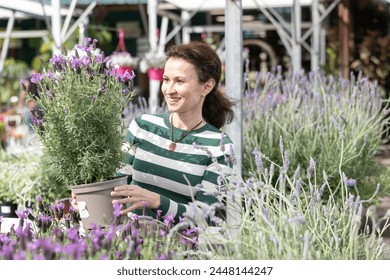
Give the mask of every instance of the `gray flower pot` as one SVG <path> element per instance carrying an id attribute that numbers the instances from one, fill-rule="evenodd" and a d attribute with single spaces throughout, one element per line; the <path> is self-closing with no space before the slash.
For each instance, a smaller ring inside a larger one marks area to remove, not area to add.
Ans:
<path id="1" fill-rule="evenodd" d="M 71 186 L 71 190 L 76 196 L 78 208 L 83 225 L 85 229 L 90 229 L 93 224 L 104 226 L 106 226 L 114 222 L 115 219 L 113 211 L 114 211 L 112 200 L 118 199 L 110 196 L 110 194 L 114 187 L 127 184 L 127 176 L 124 176 L 110 180 L 96 183 L 87 184 Z"/>

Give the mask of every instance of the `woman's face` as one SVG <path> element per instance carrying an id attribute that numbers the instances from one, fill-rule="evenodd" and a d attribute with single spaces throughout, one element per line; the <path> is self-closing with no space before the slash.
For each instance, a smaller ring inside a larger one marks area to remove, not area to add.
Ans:
<path id="1" fill-rule="evenodd" d="M 201 115 L 202 111 L 202 107 L 204 100 L 204 96 L 213 89 L 211 86 L 213 79 L 203 84 L 199 83 L 198 75 L 195 66 L 185 60 L 176 58 L 171 58 L 166 61 L 164 72 L 164 77 L 161 89 L 164 95 L 166 103 L 170 112 L 184 113 L 192 115 Z"/>

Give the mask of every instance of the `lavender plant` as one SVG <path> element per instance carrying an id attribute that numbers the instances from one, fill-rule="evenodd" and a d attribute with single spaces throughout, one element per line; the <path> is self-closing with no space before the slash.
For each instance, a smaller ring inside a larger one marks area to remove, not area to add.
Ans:
<path id="1" fill-rule="evenodd" d="M 284 79 L 279 68 L 276 72 L 265 75 L 260 75 L 248 82 L 248 87 L 244 97 L 244 173 L 248 176 L 257 169 L 252 154 L 254 147 L 267 153 L 270 159 L 281 164 L 282 158 L 279 152 L 279 139 L 282 135 L 293 166 L 304 166 L 313 158 L 317 164 L 317 170 L 326 171 L 334 196 L 342 198 L 340 193 L 335 190 L 341 190 L 339 173 L 342 169 L 347 178 L 354 178 L 356 189 L 362 197 L 369 197 L 374 190 L 376 183 L 365 180 L 374 175 L 378 176 L 377 170 L 381 168 L 374 164 L 373 158 L 380 148 L 381 143 L 388 138 L 389 110 L 378 90 L 377 84 L 359 76 L 355 78 L 352 74 L 349 81 L 325 75 L 320 72 L 306 74 L 302 72 L 294 74 L 289 73 Z M 388 188 L 387 184 L 383 184 L 383 192 Z M 340 154 L 344 155 L 341 159 L 337 160 Z"/>
<path id="2" fill-rule="evenodd" d="M 37 197 L 36 209 L 31 210 L 27 209 L 18 213 L 20 223 L 12 227 L 10 233 L 0 233 L 0 256 L 0 260 L 48 260 L 109 259 L 113 260 L 136 259 L 186 259 L 186 255 L 177 253 L 195 248 L 197 243 L 197 233 L 195 228 L 188 228 L 179 232 L 172 228 L 173 217 L 169 215 L 162 220 L 136 216 L 124 223 L 114 223 L 105 228 L 96 225 L 86 233 L 79 225 L 78 212 L 70 206 L 70 210 L 66 211 L 64 202 L 46 206 L 41 197 Z M 120 205 L 114 205 L 113 211 L 119 219 Z M 2 220 L 0 216 L 0 232 Z"/>
<path id="3" fill-rule="evenodd" d="M 231 182 L 227 190 L 221 193 L 229 202 L 227 209 L 238 214 L 239 220 L 228 224 L 221 222 L 218 234 L 214 232 L 204 232 L 198 250 L 194 253 L 198 258 L 215 259 L 267 259 L 290 260 L 374 260 L 390 258 L 389 249 L 385 247 L 382 241 L 382 233 L 389 227 L 390 212 L 378 219 L 374 212 L 365 215 L 364 202 L 359 196 L 354 196 L 344 181 L 340 182 L 345 192 L 345 199 L 342 204 L 338 203 L 333 196 L 332 187 L 325 172 L 317 172 L 316 164 L 313 159 L 308 163 L 303 176 L 299 166 L 294 171 L 292 176 L 288 175 L 291 158 L 283 157 L 281 166 L 270 160 L 260 151 L 255 151 L 256 172 L 245 181 L 239 178 Z M 332 194 L 327 199 L 323 195 L 326 189 Z M 281 155 L 286 154 L 282 144 L 280 149 Z M 304 181 L 308 181 L 308 187 L 303 187 Z"/>
<path id="4" fill-rule="evenodd" d="M 102 181 L 112 177 L 123 160 L 123 153 L 121 149 L 123 138 L 124 123 L 122 118 L 124 109 L 134 96 L 132 80 L 135 74 L 127 72 L 121 74 L 112 69 L 104 67 L 108 58 L 96 46 L 97 40 L 92 40 L 88 38 L 86 47 L 82 46 L 75 47 L 67 57 L 60 55 L 55 55 L 43 72 L 32 76 L 31 82 L 37 84 L 38 96 L 29 95 L 35 99 L 38 106 L 33 115 L 34 127 L 44 147 L 44 155 L 51 165 L 57 178 L 68 185 L 72 185 Z"/>
<path id="5" fill-rule="evenodd" d="M 363 200 L 351 193 L 341 170 L 339 178 L 346 197 L 343 204 L 337 203 L 332 194 L 332 189 L 326 173 L 317 172 L 316 162 L 312 159 L 302 174 L 299 167 L 294 170 L 294 175 L 289 176 L 288 171 L 292 168 L 289 157 L 283 156 L 282 165 L 278 165 L 256 149 L 255 155 L 256 173 L 245 180 L 232 174 L 224 174 L 220 179 L 220 187 L 218 192 L 209 194 L 223 197 L 226 202 L 227 211 L 233 211 L 239 218 L 231 223 L 227 223 L 215 215 L 216 211 L 222 205 L 212 205 L 205 208 L 197 208 L 194 203 L 191 210 L 177 225 L 173 226 L 173 217 L 168 215 L 164 220 L 135 216 L 132 220 L 119 224 L 114 223 L 107 228 L 95 227 L 87 233 L 82 231 L 78 224 L 77 212 L 70 206 L 68 213 L 64 214 L 65 206 L 61 203 L 47 207 L 38 196 L 36 210 L 31 213 L 29 211 L 19 212 L 20 222 L 6 234 L 0 234 L 0 259 L 244 259 L 279 259 L 296 260 L 310 259 L 334 260 L 345 259 L 352 260 L 365 259 L 377 260 L 390 258 L 381 240 L 383 232 L 389 227 L 390 213 L 379 219 L 371 209 L 364 215 Z M 118 218 L 121 205 L 114 205 L 114 213 Z M 282 138 L 279 153 L 286 155 Z M 323 195 L 326 188 L 331 194 L 326 200 Z M 206 226 L 209 220 L 215 223 L 216 227 Z M 308 183 L 307 188 L 302 187 L 306 179 Z"/>

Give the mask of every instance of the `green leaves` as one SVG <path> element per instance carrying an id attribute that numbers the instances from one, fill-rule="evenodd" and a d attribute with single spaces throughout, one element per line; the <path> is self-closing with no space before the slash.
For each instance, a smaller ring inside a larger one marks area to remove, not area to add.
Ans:
<path id="1" fill-rule="evenodd" d="M 114 175 L 123 158 L 121 150 L 123 139 L 123 122 L 121 117 L 123 109 L 127 107 L 134 95 L 132 86 L 131 75 L 120 75 L 105 67 L 104 54 L 95 46 L 96 40 L 89 40 L 89 45 L 85 47 L 76 47 L 67 57 L 55 56 L 51 59 L 52 67 L 34 78 L 39 81 L 40 97 L 36 103 L 44 110 L 44 116 L 42 120 L 43 126 L 36 125 L 35 127 L 44 145 L 44 155 L 51 163 L 57 178 L 70 185 L 101 181 Z M 128 94 L 122 94 L 123 88 Z"/>

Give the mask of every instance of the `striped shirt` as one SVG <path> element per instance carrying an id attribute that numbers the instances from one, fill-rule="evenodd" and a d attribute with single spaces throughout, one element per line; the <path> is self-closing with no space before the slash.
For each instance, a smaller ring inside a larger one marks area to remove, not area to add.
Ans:
<path id="1" fill-rule="evenodd" d="M 177 221 L 185 213 L 191 213 L 194 209 L 189 205 L 193 202 L 200 207 L 220 202 L 221 197 L 209 194 L 216 194 L 220 189 L 220 176 L 232 174 L 229 162 L 230 154 L 233 149 L 232 141 L 227 135 L 208 123 L 201 127 L 190 132 L 186 137 L 176 144 L 176 149 L 172 152 L 168 149 L 171 139 L 171 130 L 168 113 L 161 114 L 144 114 L 131 122 L 126 134 L 127 156 L 125 164 L 121 169 L 120 173 L 129 175 L 129 183 L 137 185 L 149 190 L 160 194 L 160 209 L 147 209 L 147 215 L 156 217 L 157 210 L 161 210 L 162 217 L 172 213 Z M 186 131 L 175 127 L 173 138 L 178 140 Z"/>

